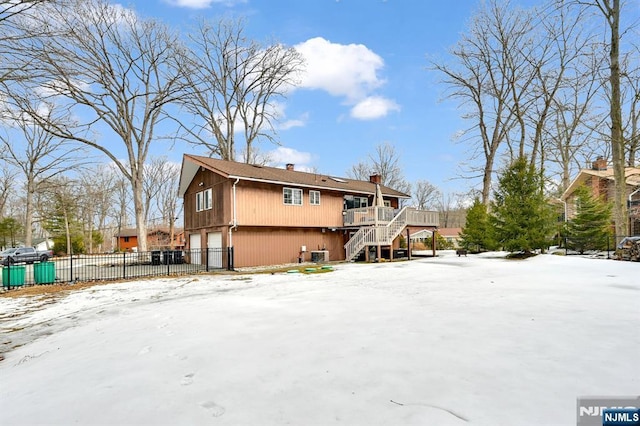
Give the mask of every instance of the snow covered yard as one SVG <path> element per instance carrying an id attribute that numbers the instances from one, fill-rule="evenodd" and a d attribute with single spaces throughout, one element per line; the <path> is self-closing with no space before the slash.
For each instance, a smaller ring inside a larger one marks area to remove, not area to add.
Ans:
<path id="1" fill-rule="evenodd" d="M 337 424 L 360 425 L 576 425 L 576 397 L 594 395 L 638 395 L 640 388 L 640 267 L 639 263 L 545 255 L 519 261 L 509 261 L 494 253 L 463 258 L 449 252 L 441 256 L 396 263 L 336 265 L 333 272 L 321 274 L 244 274 L 183 277 L 101 285 L 58 296 L 0 298 L 0 329 L 5 359 L 0 362 L 0 424 L 137 424 L 304 425 Z"/>

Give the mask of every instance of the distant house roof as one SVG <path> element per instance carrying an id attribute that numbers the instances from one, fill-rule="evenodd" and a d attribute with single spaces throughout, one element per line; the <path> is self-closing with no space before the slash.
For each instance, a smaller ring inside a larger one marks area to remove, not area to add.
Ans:
<path id="1" fill-rule="evenodd" d="M 357 193 L 369 195 L 375 194 L 375 184 L 370 182 L 326 175 L 318 173 L 310 173 L 265 166 L 261 166 L 186 154 L 183 158 L 179 195 L 183 196 L 197 172 L 199 167 L 203 167 L 223 176 L 228 179 L 239 179 L 243 180 L 276 184 L 291 185 L 302 187 L 330 189 L 341 192 Z M 401 198 L 411 198 L 408 194 L 380 185 L 383 195 Z"/>
<path id="2" fill-rule="evenodd" d="M 596 177 L 613 181 L 615 181 L 614 174 L 614 170 L 610 167 L 605 169 L 582 169 L 562 195 L 560 199 L 565 200 L 581 185 L 590 177 Z M 626 167 L 625 170 L 626 184 L 633 187 L 637 187 L 640 186 L 640 168 L 630 167 Z"/>
<path id="3" fill-rule="evenodd" d="M 137 228 L 126 228 L 121 230 L 117 237 L 130 237 L 137 236 Z M 148 228 L 147 233 L 148 235 L 156 233 L 160 233 L 169 234 L 169 227 L 155 227 L 153 228 Z M 184 232 L 182 228 L 174 228 L 174 235 L 178 235 Z"/>
<path id="4" fill-rule="evenodd" d="M 462 232 L 462 228 L 457 227 L 459 228 L 440 228 L 438 229 L 438 233 L 444 237 L 459 237 L 461 232 Z"/>
<path id="5" fill-rule="evenodd" d="M 122 229 L 118 234 L 117 236 L 120 237 L 128 237 L 137 236 L 137 230 L 134 228 L 125 228 L 127 229 Z"/>

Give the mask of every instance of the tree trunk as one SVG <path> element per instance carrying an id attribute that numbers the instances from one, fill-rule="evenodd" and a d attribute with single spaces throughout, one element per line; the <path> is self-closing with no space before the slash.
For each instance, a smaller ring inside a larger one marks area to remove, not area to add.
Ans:
<path id="1" fill-rule="evenodd" d="M 32 225 L 33 221 L 33 196 L 35 192 L 34 184 L 32 180 L 29 180 L 27 184 L 26 203 L 25 210 L 25 241 L 24 243 L 26 247 L 31 247 L 33 244 L 33 229 Z"/>
<path id="2" fill-rule="evenodd" d="M 132 185 L 136 222 L 136 226 L 138 246 L 138 252 L 147 252 L 147 228 L 145 220 L 145 209 L 143 199 L 143 194 L 142 177 L 135 173 L 132 173 Z"/>
<path id="3" fill-rule="evenodd" d="M 621 97 L 620 88 L 620 77 L 619 46 L 620 38 L 619 31 L 620 9 L 620 0 L 612 0 L 612 6 L 609 11 L 610 15 L 609 17 L 611 29 L 610 66 L 611 101 L 610 107 L 611 123 L 611 137 L 612 159 L 615 183 L 614 209 L 615 233 L 618 238 L 628 234 L 628 223 L 626 199 L 625 156 L 625 145 L 622 130 Z"/>

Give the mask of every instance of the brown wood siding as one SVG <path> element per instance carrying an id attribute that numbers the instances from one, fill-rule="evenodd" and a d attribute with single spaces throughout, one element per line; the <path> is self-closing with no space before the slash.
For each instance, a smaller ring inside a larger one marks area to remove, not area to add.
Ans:
<path id="1" fill-rule="evenodd" d="M 324 249 L 328 250 L 331 261 L 344 260 L 343 231 L 331 231 L 327 229 L 323 233 L 321 229 L 287 228 L 273 228 L 269 229 L 253 228 L 240 228 L 233 233 L 234 251 L 234 266 L 241 267 L 268 265 L 275 265 L 291 263 L 297 263 L 300 252 L 301 246 L 305 245 L 308 251 L 304 255 L 304 261 L 311 261 L 311 251 Z"/>
<path id="2" fill-rule="evenodd" d="M 229 195 L 231 183 L 226 179 L 209 171 L 205 171 L 199 170 L 184 195 L 184 211 L 185 229 L 191 230 L 217 226 L 227 225 L 230 220 L 230 213 L 224 207 L 230 204 Z M 212 188 L 212 209 L 196 212 L 196 193 Z"/>
<path id="3" fill-rule="evenodd" d="M 324 227 L 333 228 L 342 226 L 343 194 L 324 190 L 320 190 L 320 205 L 309 205 L 309 188 L 302 188 L 302 205 L 288 205 L 283 202 L 283 191 L 284 185 L 272 185 L 249 182 L 242 182 L 238 185 L 236 193 L 238 226 L 282 226 L 305 227 Z M 294 189 L 294 186 L 287 186 Z"/>

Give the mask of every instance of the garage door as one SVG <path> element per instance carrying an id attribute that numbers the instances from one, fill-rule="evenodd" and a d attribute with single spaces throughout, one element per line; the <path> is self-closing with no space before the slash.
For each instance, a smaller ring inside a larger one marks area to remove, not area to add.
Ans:
<path id="1" fill-rule="evenodd" d="M 222 259 L 223 252 L 222 247 L 222 232 L 212 232 L 207 234 L 207 241 L 208 263 L 209 267 L 214 268 L 222 268 L 223 264 Z"/>
<path id="2" fill-rule="evenodd" d="M 201 247 L 201 234 L 189 234 L 190 259 L 192 264 L 202 264 Z"/>

